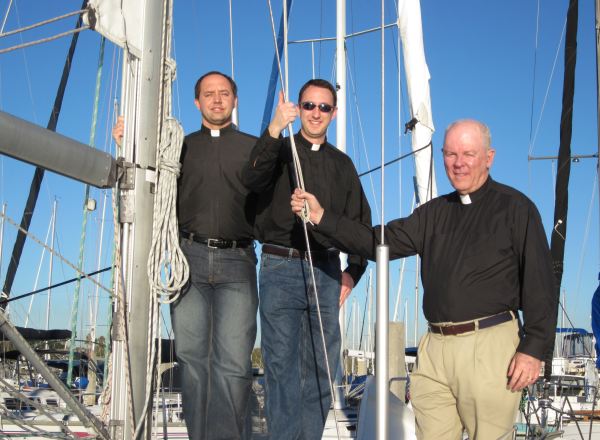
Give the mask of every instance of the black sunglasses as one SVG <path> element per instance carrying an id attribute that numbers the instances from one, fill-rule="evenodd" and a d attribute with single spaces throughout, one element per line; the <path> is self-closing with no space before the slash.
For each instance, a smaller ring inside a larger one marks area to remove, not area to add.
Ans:
<path id="1" fill-rule="evenodd" d="M 318 107 L 319 111 L 324 113 L 328 113 L 332 111 L 334 108 L 333 106 L 326 103 L 315 104 L 315 103 L 308 101 L 306 102 L 302 102 L 301 105 L 302 109 L 309 111 L 313 110 L 316 107 Z"/>

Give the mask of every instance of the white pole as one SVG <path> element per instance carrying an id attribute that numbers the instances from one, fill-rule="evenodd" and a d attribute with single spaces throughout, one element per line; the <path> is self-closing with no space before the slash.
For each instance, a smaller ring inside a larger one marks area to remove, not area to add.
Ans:
<path id="1" fill-rule="evenodd" d="M 353 349 L 357 349 L 357 337 L 358 333 L 357 316 L 357 305 L 356 300 L 357 299 L 353 298 L 352 305 L 352 345 Z"/>
<path id="2" fill-rule="evenodd" d="M 235 80 L 234 63 L 233 38 L 233 33 L 232 10 L 232 0 L 229 0 L 229 20 L 230 52 L 231 76 L 231 78 Z M 238 110 L 237 106 L 233 109 L 232 116 L 232 123 L 237 126 L 239 126 L 239 119 Z"/>
<path id="3" fill-rule="evenodd" d="M 389 382 L 388 347 L 389 297 L 389 247 L 385 245 L 384 220 L 385 167 L 383 165 L 385 161 L 385 30 L 384 23 L 385 13 L 384 0 L 381 0 L 381 7 L 381 162 L 382 166 L 381 171 L 381 243 L 376 250 L 377 272 L 377 305 L 376 354 L 377 358 L 376 365 L 376 440 L 388 440 Z"/>
<path id="4" fill-rule="evenodd" d="M 338 109 L 336 119 L 336 142 L 337 148 L 344 152 L 346 151 L 346 132 L 347 128 L 346 117 L 347 108 L 346 101 L 346 55 L 345 46 L 346 24 L 346 9 L 345 0 L 337 0 L 336 31 L 336 78 L 338 92 L 337 95 L 337 105 Z"/>
<path id="5" fill-rule="evenodd" d="M 403 279 L 406 258 L 402 258 L 401 266 L 399 270 L 399 279 L 397 292 L 392 320 L 396 321 L 398 320 L 398 316 L 401 299 L 401 295 Z"/>
<path id="6" fill-rule="evenodd" d="M 346 25 L 346 4 L 345 0 L 337 0 L 336 5 L 336 77 L 337 99 L 336 134 L 336 144 L 337 148 L 344 152 L 346 151 L 346 57 L 345 47 Z M 339 366 L 336 370 L 336 375 L 335 379 L 336 389 L 341 391 L 342 370 Z M 335 409 L 342 409 L 344 405 L 344 397 L 338 394 L 335 400 Z M 342 327 L 346 317 L 346 306 L 342 305 L 339 314 L 339 322 Z M 346 268 L 347 264 L 347 254 L 340 252 L 340 263 L 342 270 Z M 343 361 L 343 351 L 347 342 L 342 338 L 340 346 L 341 351 L 340 357 Z M 314 76 L 314 61 L 313 63 L 313 78 Z"/>
<path id="7" fill-rule="evenodd" d="M 368 351 L 371 352 L 373 351 L 373 345 L 372 326 L 373 328 L 372 319 L 373 302 L 372 275 L 372 269 L 369 269 L 368 290 L 368 347 Z"/>
<path id="8" fill-rule="evenodd" d="M 51 241 L 50 239 L 51 249 L 54 250 L 55 244 L 55 231 L 57 211 L 57 201 L 55 197 L 53 204 L 52 221 Z M 45 329 L 49 331 L 49 324 L 51 305 L 51 294 L 52 290 L 49 287 L 47 297 L 46 322 Z M 53 270 L 53 257 L 54 253 L 51 251 L 49 258 L 48 286 L 52 286 Z"/>
<path id="9" fill-rule="evenodd" d="M 405 332 L 405 341 L 409 342 L 408 341 L 408 324 L 407 326 L 408 320 L 408 301 L 409 300 L 405 299 L 404 308 L 404 320 L 405 326 L 404 324 Z"/>
<path id="10" fill-rule="evenodd" d="M 376 343 L 376 372 L 375 376 L 376 384 L 376 440 L 388 440 L 389 382 L 388 348 L 389 348 L 388 333 L 389 299 L 388 301 L 389 273 L 389 247 L 386 245 L 379 245 L 376 250 L 377 268 L 377 300 Z"/>
<path id="11" fill-rule="evenodd" d="M 2 218 L 0 224 L 0 271 L 2 271 L 3 249 L 4 226 L 5 224 L 6 212 L 7 204 L 3 202 L 2 211 Z M 7 318 L 10 314 L 10 303 L 7 303 L 5 308 L 6 312 L 5 311 Z"/>
<path id="12" fill-rule="evenodd" d="M 53 218 L 51 217 L 44 243 L 44 247 L 41 254 L 40 259 L 35 278 L 34 283 L 32 290 L 34 291 L 37 290 L 42 266 L 45 256 L 46 248 L 48 244 L 48 240 L 52 229 Z M 27 328 L 29 327 L 29 320 L 32 309 L 32 305 L 36 295 L 32 295 L 30 298 L 28 309 L 25 321 L 24 327 Z"/>
<path id="13" fill-rule="evenodd" d="M 419 301 L 419 266 L 420 260 L 418 255 L 415 258 L 415 308 L 414 331 L 414 346 L 417 346 L 418 333 Z"/>
<path id="14" fill-rule="evenodd" d="M 290 102 L 289 91 L 288 58 L 288 23 L 287 16 L 288 18 L 287 7 L 287 0 L 282 0 L 283 6 L 283 14 L 284 46 L 284 66 L 285 64 L 284 73 L 284 85 L 285 89 L 284 91 L 286 100 Z M 293 136 L 294 133 L 290 132 L 289 135 Z"/>

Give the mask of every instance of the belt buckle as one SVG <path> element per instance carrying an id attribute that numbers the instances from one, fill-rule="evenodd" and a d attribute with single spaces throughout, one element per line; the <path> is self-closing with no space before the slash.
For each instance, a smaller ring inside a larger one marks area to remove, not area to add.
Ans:
<path id="1" fill-rule="evenodd" d="M 213 249 L 218 249 L 218 246 L 217 246 L 212 243 L 218 243 L 219 241 L 218 239 L 214 239 L 210 238 L 212 239 L 207 239 L 207 247 Z"/>

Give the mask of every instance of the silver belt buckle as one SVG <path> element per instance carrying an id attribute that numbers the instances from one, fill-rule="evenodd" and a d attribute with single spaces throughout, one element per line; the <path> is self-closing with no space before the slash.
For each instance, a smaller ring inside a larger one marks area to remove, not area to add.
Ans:
<path id="1" fill-rule="evenodd" d="M 207 239 L 207 247 L 213 249 L 217 249 L 219 248 L 211 243 L 215 243 L 219 241 L 218 239 Z"/>

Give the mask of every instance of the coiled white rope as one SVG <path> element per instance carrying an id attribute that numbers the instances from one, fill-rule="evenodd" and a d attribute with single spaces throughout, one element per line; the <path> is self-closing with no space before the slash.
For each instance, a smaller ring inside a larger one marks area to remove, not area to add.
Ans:
<path id="1" fill-rule="evenodd" d="M 179 234 L 176 207 L 177 193 L 177 179 L 180 173 L 181 166 L 179 162 L 184 136 L 182 127 L 176 119 L 169 117 L 164 122 L 157 156 L 157 180 L 154 210 L 152 242 L 148 260 L 148 275 L 151 287 L 158 297 L 158 302 L 166 304 L 175 301 L 189 278 L 189 265 L 179 246 Z"/>

